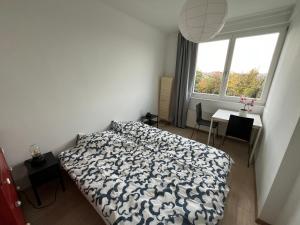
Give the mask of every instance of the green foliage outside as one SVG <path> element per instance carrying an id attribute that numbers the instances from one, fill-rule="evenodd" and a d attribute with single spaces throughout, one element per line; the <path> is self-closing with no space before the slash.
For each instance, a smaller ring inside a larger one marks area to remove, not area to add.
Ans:
<path id="1" fill-rule="evenodd" d="M 253 69 L 246 73 L 242 73 L 244 74 L 239 73 L 231 72 L 228 79 L 226 95 L 231 96 L 243 96 L 251 98 L 260 98 L 263 86 L 265 80 L 265 76 L 260 74 L 257 69 Z M 222 78 L 222 72 L 203 73 L 200 71 L 196 71 L 195 83 L 194 90 L 196 92 L 211 94 L 219 94 L 221 86 Z"/>

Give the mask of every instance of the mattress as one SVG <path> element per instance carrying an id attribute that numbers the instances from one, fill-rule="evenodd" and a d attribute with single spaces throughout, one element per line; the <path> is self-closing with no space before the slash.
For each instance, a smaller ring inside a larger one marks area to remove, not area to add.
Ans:
<path id="1" fill-rule="evenodd" d="M 107 224 L 210 224 L 216 225 L 222 218 L 224 213 L 224 203 L 229 190 L 227 183 L 227 179 L 233 162 L 229 155 L 222 151 L 207 145 L 137 122 L 121 122 L 113 121 L 110 130 L 83 135 L 79 138 L 76 146 L 60 153 L 59 158 L 62 166 L 76 183 L 78 187 L 102 217 Z"/>

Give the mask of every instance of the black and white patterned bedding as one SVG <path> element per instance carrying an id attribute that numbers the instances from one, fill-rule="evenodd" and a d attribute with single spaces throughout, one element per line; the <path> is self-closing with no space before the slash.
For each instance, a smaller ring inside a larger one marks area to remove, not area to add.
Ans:
<path id="1" fill-rule="evenodd" d="M 182 137 L 138 122 L 117 122 L 113 121 L 111 130 L 81 136 L 78 141 L 77 146 L 63 152 L 59 156 L 62 165 L 95 208 L 108 224 L 216 224 L 223 217 L 224 209 L 224 202 L 229 190 L 226 181 L 232 162 L 231 158 L 225 153 L 212 147 Z"/>

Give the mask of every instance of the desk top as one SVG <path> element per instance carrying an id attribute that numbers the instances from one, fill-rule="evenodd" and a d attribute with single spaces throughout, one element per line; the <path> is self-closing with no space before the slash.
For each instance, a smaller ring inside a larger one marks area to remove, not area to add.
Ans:
<path id="1" fill-rule="evenodd" d="M 214 121 L 222 121 L 227 122 L 229 119 L 230 115 L 239 115 L 239 112 L 235 111 L 226 110 L 222 109 L 218 109 L 214 114 L 212 117 Z M 248 113 L 247 116 L 249 118 L 253 118 L 254 120 L 253 126 L 257 128 L 261 128 L 263 126 L 262 123 L 261 118 L 259 114 L 254 114 Z"/>

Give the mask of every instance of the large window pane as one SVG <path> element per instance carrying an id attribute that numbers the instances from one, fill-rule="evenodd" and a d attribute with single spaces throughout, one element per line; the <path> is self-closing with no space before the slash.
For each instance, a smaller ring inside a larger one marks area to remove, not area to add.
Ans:
<path id="1" fill-rule="evenodd" d="M 230 69 L 229 77 L 227 85 L 226 95 L 231 96 L 244 96 L 252 98 L 260 98 L 263 90 L 266 79 L 273 56 L 276 45 L 279 35 L 279 33 L 273 33 L 269 34 L 261 35 L 247 37 L 237 38 L 235 44 L 232 61 Z"/>
<path id="2" fill-rule="evenodd" d="M 219 41 L 215 41 L 211 42 L 201 43 L 198 46 L 198 51 L 196 68 L 196 72 L 194 88 L 194 92 L 210 94 L 219 94 L 223 75 L 226 58 L 229 40 L 221 40 Z"/>

